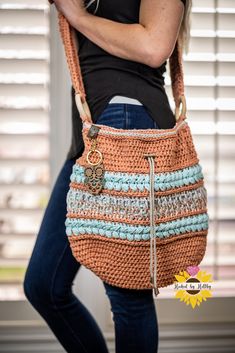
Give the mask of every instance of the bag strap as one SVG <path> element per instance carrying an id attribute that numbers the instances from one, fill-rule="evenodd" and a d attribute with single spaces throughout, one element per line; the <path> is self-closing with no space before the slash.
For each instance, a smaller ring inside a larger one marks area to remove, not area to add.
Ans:
<path id="1" fill-rule="evenodd" d="M 65 17 L 61 12 L 58 12 L 59 29 L 64 47 L 73 87 L 74 87 L 76 104 L 81 118 L 84 123 L 86 121 L 92 123 L 91 113 L 86 100 L 86 96 L 80 65 L 78 52 L 79 44 L 77 39 L 75 30 L 69 23 Z M 186 103 L 184 93 L 183 66 L 182 68 L 182 50 L 177 39 L 173 52 L 169 59 L 170 69 L 171 85 L 173 96 L 175 103 L 175 116 L 176 120 L 186 118 Z M 181 104 L 182 105 L 181 112 L 180 109 Z"/>

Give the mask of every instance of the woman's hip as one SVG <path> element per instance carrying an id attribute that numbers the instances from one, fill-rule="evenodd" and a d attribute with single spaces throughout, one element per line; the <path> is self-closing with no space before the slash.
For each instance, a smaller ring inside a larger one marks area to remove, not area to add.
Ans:
<path id="1" fill-rule="evenodd" d="M 156 122 L 148 112 L 144 105 L 124 103 L 109 103 L 106 107 L 96 120 L 95 124 L 107 125 L 114 128 L 123 129 L 150 129 L 159 128 Z"/>

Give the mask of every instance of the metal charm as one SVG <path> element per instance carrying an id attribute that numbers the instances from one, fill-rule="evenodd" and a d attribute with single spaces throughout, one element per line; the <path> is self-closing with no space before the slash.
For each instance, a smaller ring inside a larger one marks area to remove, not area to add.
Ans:
<path id="1" fill-rule="evenodd" d="M 88 132 L 88 137 L 92 140 L 91 147 L 86 157 L 88 164 L 85 168 L 84 172 L 85 176 L 85 183 L 92 194 L 99 194 L 101 191 L 103 187 L 103 183 L 104 167 L 103 162 L 102 164 L 103 158 L 102 154 L 97 148 L 97 139 L 98 132 L 100 128 L 96 127 L 97 126 L 92 125 Z"/>
<path id="2" fill-rule="evenodd" d="M 85 169 L 85 183 L 89 189 L 89 191 L 93 193 L 94 194 L 99 194 L 103 187 L 103 180 L 104 168 L 102 163 L 99 163 L 101 164 L 88 166 Z"/>

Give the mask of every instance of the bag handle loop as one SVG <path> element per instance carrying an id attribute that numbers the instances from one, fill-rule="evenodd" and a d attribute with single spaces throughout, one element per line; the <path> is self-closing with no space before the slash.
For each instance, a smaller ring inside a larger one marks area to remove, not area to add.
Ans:
<path id="1" fill-rule="evenodd" d="M 88 104 L 86 100 L 86 96 L 80 65 L 78 52 L 79 44 L 76 38 L 76 33 L 74 28 L 69 23 L 65 17 L 61 12 L 58 12 L 58 18 L 59 28 L 64 48 L 71 79 L 75 92 L 75 99 L 78 111 L 83 122 L 86 121 L 92 123 L 91 113 Z M 175 117 L 176 121 L 186 119 L 186 102 L 184 94 L 183 68 L 182 65 L 182 52 L 178 40 L 177 40 L 173 51 L 169 59 L 170 69 L 171 85 L 173 96 L 175 103 Z"/>

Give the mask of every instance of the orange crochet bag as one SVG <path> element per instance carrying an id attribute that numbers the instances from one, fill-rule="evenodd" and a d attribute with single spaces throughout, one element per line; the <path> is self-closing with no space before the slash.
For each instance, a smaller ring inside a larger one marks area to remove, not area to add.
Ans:
<path id="1" fill-rule="evenodd" d="M 82 132 L 85 148 L 81 157 L 77 159 L 72 171 L 70 186 L 67 196 L 66 232 L 74 257 L 82 264 L 91 270 L 104 281 L 110 284 L 125 288 L 140 289 L 153 289 L 154 298 L 159 292 L 158 288 L 174 283 L 174 275 L 190 266 L 196 266 L 202 261 L 206 248 L 209 218 L 207 211 L 207 197 L 202 169 L 194 145 L 189 125 L 186 120 L 186 106 L 184 94 L 182 55 L 178 40 L 170 59 L 172 89 L 176 107 L 175 111 L 176 123 L 172 129 L 119 129 L 93 123 L 87 102 L 78 57 L 78 44 L 75 38 L 75 32 L 63 15 L 59 12 L 59 26 L 75 93 L 76 102 L 83 124 Z"/>

